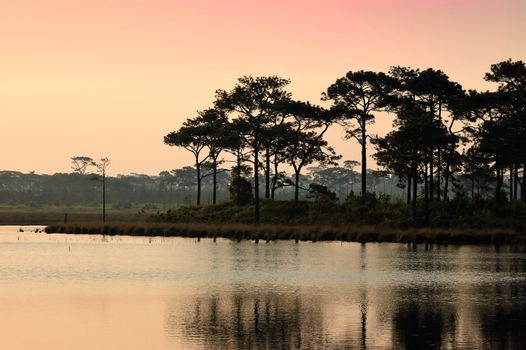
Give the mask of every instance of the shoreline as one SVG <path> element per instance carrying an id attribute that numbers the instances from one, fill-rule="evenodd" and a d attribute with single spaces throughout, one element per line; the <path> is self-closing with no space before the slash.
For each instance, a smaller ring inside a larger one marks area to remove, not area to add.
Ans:
<path id="1" fill-rule="evenodd" d="M 281 240 L 310 241 L 339 241 L 364 243 L 375 242 L 447 244 L 480 244 L 489 245 L 511 244 L 526 245 L 526 234 L 511 228 L 447 228 L 425 227 L 392 228 L 378 225 L 297 225 L 275 224 L 248 224 L 234 223 L 230 224 L 198 223 L 189 223 L 113 222 L 104 224 L 89 222 L 73 222 L 64 224 L 50 224 L 45 229 L 46 234 L 86 234 L 158 237 L 219 238 L 238 240 L 268 241 Z"/>

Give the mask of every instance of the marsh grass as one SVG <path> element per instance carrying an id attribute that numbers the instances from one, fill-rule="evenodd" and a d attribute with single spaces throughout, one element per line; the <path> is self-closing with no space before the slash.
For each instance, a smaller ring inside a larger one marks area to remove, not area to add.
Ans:
<path id="1" fill-rule="evenodd" d="M 119 235 L 207 238 L 224 238 L 236 240 L 270 241 L 277 240 L 315 241 L 344 241 L 369 242 L 432 243 L 443 244 L 522 244 L 526 243 L 526 235 L 518 233 L 514 228 L 431 228 L 427 227 L 391 228 L 378 225 L 316 225 L 254 224 L 231 223 L 226 224 L 189 223 L 117 222 L 108 224 L 86 223 L 79 222 L 75 223 L 48 225 L 45 230 L 48 233 Z"/>
<path id="2" fill-rule="evenodd" d="M 67 213 L 68 220 L 72 222 L 96 222 L 101 220 L 101 208 L 71 207 L 49 207 L 36 208 L 26 207 L 0 207 L 0 224 L 7 225 L 47 225 L 52 223 L 63 222 Z M 144 221 L 144 216 L 150 214 L 146 213 L 142 216 L 138 215 L 137 210 L 129 209 L 123 209 L 117 210 L 113 209 L 109 209 L 106 214 L 110 220 L 117 221 Z"/>

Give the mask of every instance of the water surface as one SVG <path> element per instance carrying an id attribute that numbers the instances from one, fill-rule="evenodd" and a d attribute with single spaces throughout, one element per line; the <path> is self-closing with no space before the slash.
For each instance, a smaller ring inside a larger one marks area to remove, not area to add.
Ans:
<path id="1" fill-rule="evenodd" d="M 526 252 L 511 247 L 444 246 L 414 247 L 399 244 L 317 243 L 297 243 L 291 242 L 263 243 L 202 240 L 175 238 L 115 237 L 68 235 L 48 235 L 30 232 L 35 228 L 0 227 L 0 341 L 4 349 L 341 349 L 421 349 L 425 348 L 464 349 L 526 349 Z"/>

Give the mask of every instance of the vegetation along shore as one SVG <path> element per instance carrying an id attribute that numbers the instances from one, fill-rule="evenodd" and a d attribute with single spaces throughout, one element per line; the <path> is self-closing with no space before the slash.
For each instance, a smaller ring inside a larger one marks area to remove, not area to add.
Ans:
<path id="1" fill-rule="evenodd" d="M 298 225 L 240 224 L 174 223 L 144 223 L 117 222 L 109 224 L 93 223 L 72 223 L 46 226 L 46 233 L 91 234 L 176 237 L 209 238 L 223 238 L 239 240 L 252 240 L 257 243 L 261 241 L 286 240 L 307 241 L 342 241 L 371 242 L 424 243 L 433 244 L 517 244 L 524 245 L 526 241 L 526 236 L 518 234 L 513 228 L 470 229 L 466 228 L 431 228 L 427 227 L 417 228 L 388 228 L 377 225 L 346 225 L 341 226 L 317 225 Z"/>
<path id="2" fill-rule="evenodd" d="M 261 224 L 252 223 L 253 205 L 239 206 L 231 202 L 220 203 L 215 205 L 185 206 L 152 215 L 145 221 L 115 221 L 107 223 L 95 222 L 73 222 L 49 225 L 46 229 L 47 233 L 122 235 L 151 236 L 173 236 L 203 238 L 219 237 L 238 240 L 245 239 L 259 241 L 275 240 L 322 241 L 334 240 L 338 241 L 467 244 L 526 244 L 526 231 L 523 224 L 524 207 L 507 205 L 496 207 L 489 203 L 472 206 L 469 202 L 458 199 L 442 203 L 440 207 L 434 208 L 434 212 L 440 212 L 442 216 L 433 216 L 433 225 L 423 222 L 416 224 L 407 216 L 411 209 L 402 202 L 398 202 L 372 195 L 365 199 L 360 196 L 351 197 L 341 204 L 325 196 L 320 196 L 308 201 L 261 201 Z"/>

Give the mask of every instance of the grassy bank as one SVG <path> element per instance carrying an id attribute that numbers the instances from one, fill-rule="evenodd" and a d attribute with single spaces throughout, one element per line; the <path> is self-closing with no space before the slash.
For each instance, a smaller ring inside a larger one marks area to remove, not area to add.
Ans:
<path id="1" fill-rule="evenodd" d="M 46 233 L 91 234 L 145 236 L 169 236 L 204 238 L 211 238 L 218 237 L 239 240 L 269 241 L 274 240 L 323 241 L 391 242 L 410 243 L 463 244 L 526 244 L 526 235 L 518 232 L 511 228 L 493 228 L 489 229 L 479 228 L 423 228 L 411 227 L 402 229 L 371 225 L 300 225 L 266 224 L 257 225 L 247 224 L 168 223 L 138 223 L 127 222 L 103 224 L 77 222 L 65 224 L 49 225 L 46 229 Z"/>
<path id="2" fill-rule="evenodd" d="M 0 207 L 0 225 L 46 225 L 59 222 L 64 222 L 66 214 L 68 221 L 75 222 L 96 222 L 101 220 L 101 209 L 97 208 L 75 207 L 24 207 Z M 118 210 L 114 209 L 107 210 L 108 219 L 114 221 L 142 221 L 150 214 L 138 215 L 138 210 L 126 209 Z"/>
<path id="3" fill-rule="evenodd" d="M 260 223 L 265 224 L 326 225 L 335 226 L 362 225 L 369 226 L 373 225 L 395 228 L 425 227 L 454 228 L 512 228 L 518 231 L 526 231 L 526 203 L 519 202 L 511 203 L 496 203 L 492 201 L 481 201 L 474 203 L 458 198 L 446 201 L 434 201 L 430 207 L 430 215 L 426 221 L 424 203 L 418 202 L 416 219 L 412 217 L 411 208 L 404 202 L 383 196 L 368 195 L 364 198 L 353 196 L 342 202 L 320 198 L 313 200 L 285 201 L 261 200 Z M 241 223 L 249 224 L 254 222 L 254 205 L 237 206 L 230 202 L 224 202 L 216 205 L 182 206 L 164 212 L 160 212 L 150 217 L 150 221 L 182 223 L 216 223 L 220 224 Z"/>

